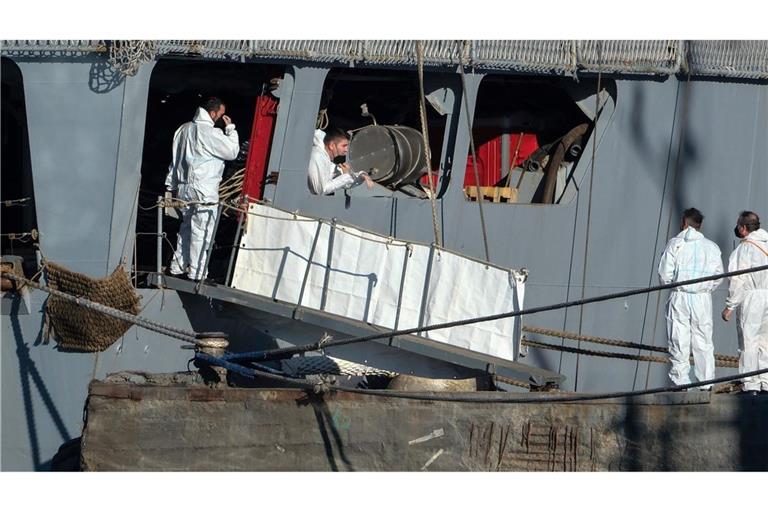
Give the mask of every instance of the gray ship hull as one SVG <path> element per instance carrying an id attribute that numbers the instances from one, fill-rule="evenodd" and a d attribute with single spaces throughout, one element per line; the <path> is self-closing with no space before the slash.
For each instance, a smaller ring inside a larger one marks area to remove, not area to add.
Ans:
<path id="1" fill-rule="evenodd" d="M 705 212 L 704 234 L 720 246 L 725 258 L 734 246 L 732 228 L 739 211 L 749 209 L 768 216 L 768 83 L 762 78 L 650 76 L 617 73 L 601 75 L 611 93 L 574 169 L 574 180 L 560 204 L 486 204 L 484 210 L 490 257 L 496 265 L 529 269 L 525 306 L 533 307 L 655 284 L 658 259 L 667 239 L 676 233 L 677 218 L 683 209 L 693 205 Z M 40 252 L 44 258 L 93 277 L 104 277 L 123 261 L 130 267 L 137 236 L 137 215 L 147 118 L 148 92 L 155 62 L 145 63 L 133 77 L 105 76 L 106 58 L 89 53 L 76 57 L 46 57 L 8 54 L 2 60 L 17 68 L 24 98 Z M 191 353 L 181 349 L 181 342 L 133 327 L 104 354 L 64 353 L 45 337 L 43 313 L 46 294 L 30 289 L 22 297 L 2 296 L 2 470 L 48 469 L 59 445 L 80 435 L 89 381 L 119 370 L 170 372 L 186 370 Z M 346 196 L 319 197 L 310 195 L 305 184 L 309 147 L 325 80 L 333 64 L 261 56 L 261 62 L 286 66 L 268 170 L 280 172 L 278 184 L 265 187 L 265 197 L 281 208 L 327 218 L 336 218 L 382 234 L 429 243 L 433 238 L 430 202 L 396 194 L 378 195 L 357 189 Z M 484 259 L 483 236 L 476 203 L 466 200 L 460 183 L 471 147 L 459 76 L 451 69 L 432 78 L 455 100 L 447 104 L 447 133 L 440 158 L 441 167 L 461 170 L 436 204 L 442 239 L 448 249 Z M 535 315 L 523 323 L 661 346 L 665 345 L 664 293 Z M 184 329 L 227 331 L 242 349 L 268 348 L 285 341 L 264 334 L 266 327 L 224 303 L 184 292 L 140 288 L 142 316 Z M 601 359 L 533 349 L 521 362 L 564 375 L 563 390 L 583 392 L 631 390 L 667 384 L 665 365 Z M 734 325 L 715 321 L 715 353 L 736 354 L 737 344 Z M 478 71 L 467 74 L 467 101 L 472 112 L 485 75 L 531 76 L 512 71 Z M 594 109 L 597 77 L 593 72 L 574 85 L 586 110 Z M 716 308 L 723 304 L 727 289 L 723 286 L 712 295 Z M 312 335 L 293 335 L 292 343 L 317 341 Z M 595 160 L 590 159 L 595 136 Z M 721 369 L 718 377 L 735 370 Z"/>

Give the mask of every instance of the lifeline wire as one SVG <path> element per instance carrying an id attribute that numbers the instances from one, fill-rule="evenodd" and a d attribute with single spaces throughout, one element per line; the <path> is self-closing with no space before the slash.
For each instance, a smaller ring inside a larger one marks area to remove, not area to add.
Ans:
<path id="1" fill-rule="evenodd" d="M 406 335 L 426 331 L 430 331 L 526 315 L 604 301 L 668 289 L 750 273 L 768 270 L 768 265 L 756 267 L 673 283 L 651 287 L 636 289 L 600 296 L 522 310 L 496 314 L 468 319 L 395 331 L 389 331 L 371 335 L 327 342 L 322 346 L 326 348 Z M 293 354 L 318 350 L 318 342 L 303 346 L 240 354 L 238 358 L 258 360 L 265 360 L 275 357 L 280 358 L 289 357 Z"/>

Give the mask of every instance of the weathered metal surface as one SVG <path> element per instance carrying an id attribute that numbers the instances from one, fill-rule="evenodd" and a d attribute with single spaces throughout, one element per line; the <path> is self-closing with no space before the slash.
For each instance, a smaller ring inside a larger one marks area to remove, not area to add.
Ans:
<path id="1" fill-rule="evenodd" d="M 211 389 L 200 386 L 174 384 L 153 386 L 95 381 L 91 384 L 82 449 L 82 468 L 88 470 L 258 470 L 355 471 L 480 470 L 484 471 L 749 470 L 768 470 L 768 396 L 716 395 L 700 392 L 663 394 L 632 399 L 563 403 L 514 404 L 481 404 L 386 398 L 342 392 L 313 397 L 300 390 L 274 389 Z"/>

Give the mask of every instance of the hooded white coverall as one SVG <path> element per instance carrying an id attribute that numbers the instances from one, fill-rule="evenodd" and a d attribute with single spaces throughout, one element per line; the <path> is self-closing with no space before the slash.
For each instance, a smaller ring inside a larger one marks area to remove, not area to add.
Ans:
<path id="1" fill-rule="evenodd" d="M 739 372 L 742 373 L 768 368 L 768 270 L 730 277 L 729 295 L 726 300 L 726 307 L 731 310 L 736 309 L 738 339 L 739 337 Z M 768 232 L 762 228 L 748 234 L 730 255 L 728 269 L 734 271 L 768 264 Z M 743 387 L 745 391 L 768 391 L 768 373 L 743 379 Z"/>
<path id="2" fill-rule="evenodd" d="M 354 176 L 347 173 L 342 173 L 330 158 L 323 142 L 325 135 L 324 131 L 317 129 L 314 134 L 313 142 L 308 169 L 308 187 L 311 193 L 317 195 L 327 195 L 343 188 L 349 188 L 361 184 L 364 180 L 361 173 L 356 173 Z"/>
<path id="3" fill-rule="evenodd" d="M 224 133 L 214 126 L 213 120 L 203 108 L 199 108 L 193 120 L 180 126 L 174 136 L 172 151 L 172 160 L 165 183 L 167 190 L 175 191 L 175 196 L 186 201 L 199 201 L 209 203 L 217 203 L 219 198 L 218 191 L 224 168 L 224 160 L 232 160 L 237 157 L 239 150 L 239 138 L 234 124 L 227 125 Z M 171 274 L 178 275 L 186 272 L 189 278 L 196 280 L 204 279 L 206 249 L 211 242 L 210 238 L 216 219 L 218 209 L 216 205 L 188 205 L 182 209 L 183 219 L 177 238 L 177 246 L 170 268 Z"/>
<path id="4" fill-rule="evenodd" d="M 666 310 L 668 344 L 671 365 L 669 376 L 675 385 L 690 384 L 690 355 L 693 348 L 695 377 L 699 381 L 713 379 L 715 375 L 714 346 L 712 340 L 712 309 L 711 292 L 718 287 L 722 279 L 678 287 L 671 291 Z M 720 250 L 716 244 L 706 238 L 694 228 L 688 227 L 669 241 L 662 255 L 658 270 L 660 283 L 667 284 L 723 273 L 723 268 Z"/>

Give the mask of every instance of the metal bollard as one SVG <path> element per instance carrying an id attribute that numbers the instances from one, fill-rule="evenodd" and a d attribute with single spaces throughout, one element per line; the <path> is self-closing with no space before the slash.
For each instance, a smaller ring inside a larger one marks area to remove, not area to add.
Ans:
<path id="1" fill-rule="evenodd" d="M 218 332 L 205 332 L 196 334 L 195 350 L 219 358 L 223 357 L 229 344 L 226 333 Z M 227 385 L 227 370 L 223 368 L 199 362 L 195 362 L 200 374 L 205 382 L 212 386 Z"/>

